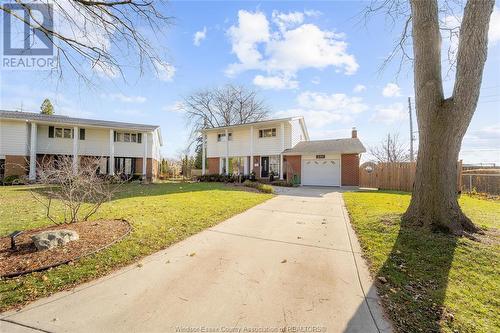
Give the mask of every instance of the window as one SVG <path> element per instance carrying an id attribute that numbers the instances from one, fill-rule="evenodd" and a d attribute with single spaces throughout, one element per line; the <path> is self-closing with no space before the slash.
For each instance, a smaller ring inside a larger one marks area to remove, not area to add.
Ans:
<path id="1" fill-rule="evenodd" d="M 119 132 L 115 132 L 114 135 L 114 141 L 117 142 L 124 142 L 128 143 L 129 142 L 138 143 L 142 143 L 142 133 L 133 133 Z"/>
<path id="2" fill-rule="evenodd" d="M 49 126 L 48 131 L 48 137 L 51 138 L 60 138 L 69 139 L 73 138 L 74 134 L 72 128 L 62 128 L 51 126 Z"/>
<path id="3" fill-rule="evenodd" d="M 63 131 L 63 137 L 66 138 L 72 138 L 72 129 L 66 128 L 64 128 Z"/>
<path id="4" fill-rule="evenodd" d="M 85 130 L 84 128 L 80 128 L 79 131 L 79 139 L 81 140 L 85 140 Z"/>
<path id="5" fill-rule="evenodd" d="M 226 140 L 225 133 L 219 133 L 218 136 L 217 141 L 220 142 L 225 142 Z M 232 141 L 232 133 L 228 133 L 229 142 L 230 141 Z"/>
<path id="6" fill-rule="evenodd" d="M 279 171 L 280 157 L 278 156 L 270 156 L 269 161 L 269 171 L 274 173 L 275 175 L 279 175 Z"/>
<path id="7" fill-rule="evenodd" d="M 263 129 L 259 130 L 259 138 L 274 137 L 276 137 L 276 128 L 271 128 L 269 129 Z"/>

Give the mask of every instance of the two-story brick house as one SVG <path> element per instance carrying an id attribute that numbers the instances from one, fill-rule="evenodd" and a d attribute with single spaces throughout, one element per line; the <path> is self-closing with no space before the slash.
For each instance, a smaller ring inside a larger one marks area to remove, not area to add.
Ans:
<path id="1" fill-rule="evenodd" d="M 159 126 L 78 118 L 56 115 L 47 115 L 35 113 L 0 110 L 0 178 L 12 175 L 20 176 L 27 174 L 30 180 L 35 180 L 37 163 L 47 156 L 75 156 L 74 162 L 77 166 L 81 159 L 87 157 L 97 157 L 101 158 L 100 172 L 108 174 L 123 173 L 129 175 L 138 175 L 145 179 L 155 179 L 159 174 L 160 151 L 162 140 Z"/>
<path id="2" fill-rule="evenodd" d="M 253 172 L 257 178 L 268 178 L 272 173 L 277 178 L 282 179 L 286 178 L 290 180 L 295 177 L 302 185 L 337 186 L 355 186 L 359 184 L 359 166 L 360 154 L 366 151 L 361 142 L 357 137 L 357 131 L 353 129 L 351 138 L 328 140 L 310 141 L 304 117 L 285 118 L 268 120 L 245 124 L 206 129 L 202 131 L 203 141 L 203 161 L 207 160 L 208 170 L 203 162 L 202 174 L 240 174 L 247 175 Z"/>

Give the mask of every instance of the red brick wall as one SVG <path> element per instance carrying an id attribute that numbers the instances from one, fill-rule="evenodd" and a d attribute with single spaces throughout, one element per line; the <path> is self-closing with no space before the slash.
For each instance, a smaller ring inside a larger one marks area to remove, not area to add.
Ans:
<path id="1" fill-rule="evenodd" d="M 146 177 L 148 180 L 152 180 L 157 178 L 159 176 L 158 161 L 151 158 L 148 158 L 146 162 Z M 142 175 L 143 171 L 142 169 L 143 163 L 143 159 L 141 158 L 136 158 L 135 161 L 135 173 L 141 175 Z"/>
<path id="2" fill-rule="evenodd" d="M 293 175 L 297 175 L 300 180 L 301 172 L 301 156 L 299 155 L 295 155 L 293 156 L 284 156 L 285 171 L 286 175 L 288 181 L 291 181 L 293 179 Z"/>
<path id="3" fill-rule="evenodd" d="M 341 174 L 342 186 L 359 186 L 359 154 L 341 154 Z"/>
<path id="4" fill-rule="evenodd" d="M 208 158 L 208 174 L 219 174 L 220 170 L 219 165 L 219 158 L 217 157 L 213 158 Z"/>
<path id="5" fill-rule="evenodd" d="M 10 155 L 5 155 L 5 170 L 4 177 L 11 176 L 18 176 L 27 175 L 29 172 L 29 157 L 24 156 Z"/>

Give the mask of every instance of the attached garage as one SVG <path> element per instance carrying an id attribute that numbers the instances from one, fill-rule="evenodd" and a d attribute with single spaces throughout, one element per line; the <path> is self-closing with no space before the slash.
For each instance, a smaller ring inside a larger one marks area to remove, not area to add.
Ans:
<path id="1" fill-rule="evenodd" d="M 341 186 L 341 169 L 340 167 L 341 163 L 340 156 L 337 158 L 326 158 L 326 156 L 321 154 L 317 156 L 302 156 L 301 165 L 302 174 L 301 175 L 301 184 L 304 185 L 327 186 Z"/>
<path id="2" fill-rule="evenodd" d="M 299 142 L 295 147 L 285 150 L 284 154 L 286 175 L 287 179 L 300 179 L 300 185 L 319 186 L 359 186 L 359 166 L 360 154 L 366 151 L 362 143 L 357 137 L 357 132 L 353 129 L 352 138 L 329 140 L 305 141 Z"/>

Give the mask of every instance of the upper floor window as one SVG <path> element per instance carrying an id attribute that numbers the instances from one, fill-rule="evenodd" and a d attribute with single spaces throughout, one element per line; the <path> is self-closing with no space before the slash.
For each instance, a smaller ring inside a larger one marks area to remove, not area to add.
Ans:
<path id="1" fill-rule="evenodd" d="M 226 134 L 224 133 L 219 133 L 217 137 L 217 141 L 220 142 L 225 142 L 226 140 Z M 232 141 L 232 133 L 228 133 L 228 137 L 229 141 Z"/>
<path id="2" fill-rule="evenodd" d="M 114 141 L 117 142 L 123 142 L 142 143 L 142 133 L 119 132 L 115 131 L 114 134 Z"/>
<path id="3" fill-rule="evenodd" d="M 276 137 L 276 128 L 271 128 L 269 129 L 263 129 L 259 130 L 259 138 L 274 137 Z"/>
<path id="4" fill-rule="evenodd" d="M 73 138 L 74 133 L 72 128 L 65 128 L 59 127 L 49 126 L 48 135 L 49 138 L 62 138 L 69 139 Z"/>
<path id="5" fill-rule="evenodd" d="M 48 131 L 48 137 L 51 138 L 57 138 L 70 139 L 74 138 L 74 132 L 73 128 L 68 128 L 49 126 Z M 79 139 L 81 140 L 85 140 L 85 129 L 80 127 L 79 132 Z"/>

